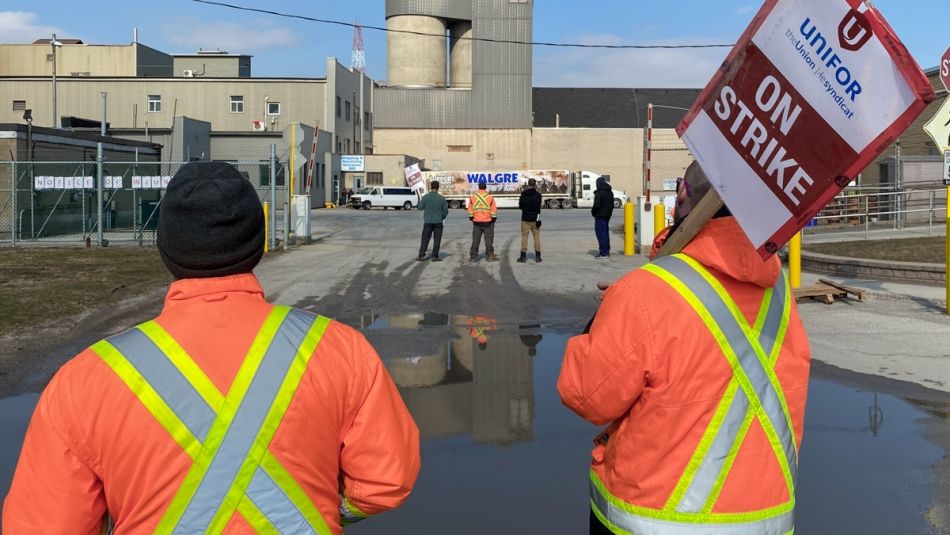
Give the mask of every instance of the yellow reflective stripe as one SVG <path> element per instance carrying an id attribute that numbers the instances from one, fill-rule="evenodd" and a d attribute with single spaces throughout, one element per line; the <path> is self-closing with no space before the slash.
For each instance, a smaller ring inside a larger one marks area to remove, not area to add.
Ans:
<path id="1" fill-rule="evenodd" d="M 138 327 L 169 359 L 196 391 L 214 411 L 218 412 L 225 399 L 214 384 L 174 338 L 155 321 L 149 321 Z"/>
<path id="2" fill-rule="evenodd" d="M 609 502 L 617 508 L 642 517 L 681 523 L 706 524 L 720 524 L 750 522 L 754 522 L 770 518 L 787 513 L 794 508 L 794 502 L 789 502 L 769 508 L 750 512 L 738 513 L 714 513 L 710 514 L 686 513 L 648 508 L 627 503 L 612 495 L 601 481 L 592 468 L 589 473 L 591 481 L 601 495 Z"/>
<path id="3" fill-rule="evenodd" d="M 331 531 L 323 517 L 304 490 L 273 454 L 268 449 L 261 460 L 261 467 L 282 490 L 319 535 L 331 535 Z"/>
<path id="4" fill-rule="evenodd" d="M 280 532 L 250 499 L 246 496 L 242 497 L 238 509 L 243 517 L 258 535 L 281 535 Z"/>
<path id="5" fill-rule="evenodd" d="M 115 347 L 105 339 L 90 347 L 118 376 L 138 398 L 146 408 L 182 449 L 192 458 L 196 457 L 202 446 L 172 410 L 147 381 Z"/>
<path id="6" fill-rule="evenodd" d="M 107 341 L 103 340 L 90 347 L 114 372 L 128 387 L 144 406 L 192 460 L 196 458 L 201 450 L 201 444 L 149 384 L 118 350 Z M 238 511 L 251 525 L 258 527 L 252 520 L 256 506 L 252 511 L 243 501 Z M 265 523 L 273 529 L 269 521 Z M 260 533 L 270 533 L 259 529 Z"/>
<path id="7" fill-rule="evenodd" d="M 763 365 L 764 370 L 780 402 L 789 430 L 794 431 L 794 427 L 785 397 L 781 385 L 760 344 L 757 337 L 753 337 L 751 330 L 742 312 L 719 281 L 703 266 L 698 262 L 684 254 L 677 254 L 676 256 L 690 265 L 707 281 L 720 296 L 746 335 L 755 353 Z M 798 447 L 797 442 L 793 437 L 792 443 L 797 455 Z M 787 461 L 782 463 L 787 470 Z M 792 480 L 789 472 L 788 480 Z M 789 490 L 793 491 L 793 485 Z M 780 457 L 784 459 L 784 454 Z"/>
<path id="8" fill-rule="evenodd" d="M 772 369 L 780 354 L 788 328 L 790 319 L 792 298 L 790 286 L 786 278 L 784 286 L 785 290 L 783 314 L 780 325 L 769 359 L 770 364 L 769 369 Z M 782 277 L 787 277 L 783 269 L 780 275 Z M 794 427 L 789 428 L 794 432 Z M 797 450 L 797 440 L 796 442 L 796 452 Z M 780 398 L 784 400 L 784 396 Z"/>
<path id="9" fill-rule="evenodd" d="M 687 491 L 708 452 L 735 397 L 739 385 L 734 376 L 730 381 L 724 395 L 716 409 L 695 451 L 666 504 L 664 510 L 675 510 Z M 757 340 L 768 314 L 773 289 L 769 288 L 764 293 L 759 309 L 754 329 L 754 334 Z M 741 445 L 742 441 L 740 437 L 732 446 L 732 450 L 737 450 L 737 444 Z M 718 476 L 722 478 L 729 472 L 727 467 Z M 747 413 L 746 420 L 750 418 L 751 413 Z M 728 462 L 728 467 L 731 467 L 732 462 Z"/>
<path id="10" fill-rule="evenodd" d="M 675 510 L 687 491 L 709 450 L 734 399 L 739 386 L 734 377 L 729 383 L 726 390 L 705 430 L 699 443 L 671 495 L 664 506 L 664 510 L 670 511 Z"/>
<path id="11" fill-rule="evenodd" d="M 752 410 L 762 425 L 771 446 L 779 463 L 786 481 L 790 494 L 794 496 L 794 484 L 781 442 L 762 406 L 754 387 L 742 369 L 737 356 L 721 329 L 704 305 L 686 285 L 673 275 L 664 269 L 654 264 L 647 264 L 643 269 L 659 277 L 676 290 L 687 302 L 701 318 L 714 338 L 732 368 L 733 374 L 746 394 Z M 758 353 L 762 353 L 759 345 Z"/>
<path id="12" fill-rule="evenodd" d="M 341 498 L 341 523 L 345 526 L 347 526 L 363 520 L 371 516 L 359 509 L 347 496 L 343 495 Z"/>
<path id="13" fill-rule="evenodd" d="M 292 400 L 308 364 L 330 321 L 330 320 L 320 315 L 313 323 L 300 346 L 250 450 L 243 461 L 221 505 L 211 522 L 209 531 L 216 533 L 223 531 L 245 492 L 284 415 Z M 288 307 L 283 314 L 290 312 Z M 254 365 L 255 374 L 258 366 Z"/>
<path id="14" fill-rule="evenodd" d="M 711 513 L 713 508 L 719 497 L 736 458 L 749 430 L 755 414 L 751 411 L 747 411 L 743 421 L 730 450 L 723 464 L 722 470 L 718 475 L 707 500 L 701 512 L 705 514 Z M 794 506 L 794 495 L 792 495 L 791 502 Z"/>
<path id="15" fill-rule="evenodd" d="M 594 501 L 590 499 L 591 510 L 600 522 L 612 533 L 620 535 L 636 535 L 617 526 L 606 518 L 596 505 Z"/>
<path id="16" fill-rule="evenodd" d="M 171 533 L 183 514 L 215 456 L 262 360 L 281 323 L 290 311 L 288 307 L 274 306 L 256 337 L 235 378 L 212 426 L 200 452 L 156 529 L 156 533 Z"/>

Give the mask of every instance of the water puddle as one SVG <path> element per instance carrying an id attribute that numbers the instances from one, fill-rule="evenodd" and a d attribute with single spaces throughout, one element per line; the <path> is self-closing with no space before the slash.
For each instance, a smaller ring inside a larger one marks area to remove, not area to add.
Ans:
<path id="1" fill-rule="evenodd" d="M 370 314 L 347 322 L 362 329 L 381 355 L 421 430 L 423 467 L 415 490 L 403 508 L 346 529 L 349 535 L 388 533 L 514 534 L 519 533 L 572 534 L 588 532 L 587 464 L 592 441 L 598 430 L 561 406 L 555 386 L 569 329 L 537 325 L 500 325 L 490 318 L 431 314 L 384 316 Z M 926 517 L 950 501 L 947 487 L 950 471 L 942 449 L 933 444 L 950 435 L 946 409 L 850 386 L 818 376 L 812 376 L 798 489 L 797 530 L 802 533 L 934 533 Z M 5 438 L 0 447 L 0 493 L 6 494 L 25 428 L 38 396 L 32 394 L 0 400 L 0 431 Z"/>

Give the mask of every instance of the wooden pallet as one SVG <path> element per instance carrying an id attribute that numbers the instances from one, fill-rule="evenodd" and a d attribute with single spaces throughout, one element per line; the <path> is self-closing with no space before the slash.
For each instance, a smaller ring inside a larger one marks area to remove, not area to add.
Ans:
<path id="1" fill-rule="evenodd" d="M 793 294 L 796 300 L 806 299 L 812 299 L 829 305 L 834 303 L 836 298 L 844 299 L 853 296 L 859 301 L 865 301 L 867 294 L 866 290 L 843 285 L 827 279 L 819 279 L 819 283 L 814 285 L 806 286 L 793 290 Z"/>

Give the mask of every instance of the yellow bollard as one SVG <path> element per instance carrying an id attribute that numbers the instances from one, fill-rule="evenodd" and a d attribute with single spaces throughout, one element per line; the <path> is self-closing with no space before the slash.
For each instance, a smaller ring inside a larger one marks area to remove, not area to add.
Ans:
<path id="1" fill-rule="evenodd" d="M 950 315 L 950 187 L 948 187 L 946 224 L 946 262 L 945 273 L 946 299 L 946 312 Z"/>
<path id="2" fill-rule="evenodd" d="M 624 241 L 624 256 L 633 256 L 635 253 L 634 242 L 635 234 L 634 230 L 635 226 L 634 204 L 628 201 L 624 206 L 624 228 L 625 232 Z"/>
<path id="3" fill-rule="evenodd" d="M 801 231 L 793 237 L 789 243 L 789 282 L 792 289 L 797 289 L 801 287 L 801 258 L 802 236 Z"/>
<path id="4" fill-rule="evenodd" d="M 269 202 L 263 202 L 264 221 L 265 233 L 264 254 L 269 254 L 269 244 L 270 240 L 269 231 Z"/>
<path id="5" fill-rule="evenodd" d="M 666 227 L 666 210 L 664 204 L 658 203 L 653 205 L 654 219 L 654 237 L 658 236 Z"/>

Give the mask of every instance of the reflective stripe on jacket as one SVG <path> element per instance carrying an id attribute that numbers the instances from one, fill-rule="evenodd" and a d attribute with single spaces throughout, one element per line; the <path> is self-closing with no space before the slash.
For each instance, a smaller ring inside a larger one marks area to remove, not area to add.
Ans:
<path id="1" fill-rule="evenodd" d="M 215 279 L 184 280 L 173 283 L 163 313 L 157 319 L 96 344 L 61 369 L 40 399 L 3 512 L 3 533 L 97 533 L 106 512 L 115 520 L 115 533 L 288 533 L 341 534 L 341 522 L 351 522 L 396 507 L 407 497 L 419 469 L 418 431 L 383 365 L 364 338 L 348 327 L 299 310 L 267 304 L 253 274 Z"/>
<path id="2" fill-rule="evenodd" d="M 612 532 L 645 535 L 709 533 L 787 534 L 794 529 L 794 490 L 807 389 L 809 355 L 806 337 L 777 258 L 763 263 L 732 217 L 711 221 L 683 254 L 661 259 L 611 285 L 588 334 L 570 339 L 558 385 L 564 404 L 596 424 L 611 424 L 593 449 L 590 484 L 592 510 Z"/>
<path id="3" fill-rule="evenodd" d="M 469 216 L 475 223 L 489 223 L 494 221 L 497 216 L 497 207 L 493 196 L 486 191 L 481 191 L 471 195 L 467 207 Z"/>

